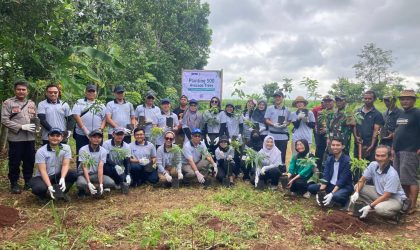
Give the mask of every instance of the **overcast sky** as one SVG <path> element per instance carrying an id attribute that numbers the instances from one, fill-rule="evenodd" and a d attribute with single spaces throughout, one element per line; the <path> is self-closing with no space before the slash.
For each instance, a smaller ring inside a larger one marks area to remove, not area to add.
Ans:
<path id="1" fill-rule="evenodd" d="M 326 93 L 338 77 L 354 78 L 354 71 L 352 67 L 358 60 L 357 55 L 365 44 L 372 42 L 382 49 L 392 50 L 395 61 L 393 69 L 406 79 L 407 86 L 414 87 L 416 82 L 420 82 L 420 1 L 412 0 L 353 0 L 303 0 L 299 1 L 285 0 L 208 0 L 211 12 L 209 19 L 213 32 L 210 57 L 206 69 L 223 69 L 224 79 L 224 90 L 223 97 L 230 97 L 233 89 L 233 81 L 242 76 L 247 82 L 245 91 L 262 93 L 262 84 L 274 81 L 280 82 L 284 77 L 292 78 L 296 83 L 306 76 L 320 81 L 319 93 Z M 307 93 L 299 86 L 295 85 L 293 96 Z"/>

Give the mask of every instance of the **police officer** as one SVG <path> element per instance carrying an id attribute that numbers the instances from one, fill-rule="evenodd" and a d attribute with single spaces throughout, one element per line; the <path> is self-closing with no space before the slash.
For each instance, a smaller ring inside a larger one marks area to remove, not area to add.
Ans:
<path id="1" fill-rule="evenodd" d="M 115 99 L 107 103 L 106 108 L 106 120 L 109 125 L 108 132 L 109 136 L 107 137 L 111 140 L 113 132 L 116 128 L 123 128 L 125 133 L 124 141 L 127 143 L 131 143 L 131 130 L 126 126 L 130 124 L 134 127 L 136 123 L 135 115 L 135 111 L 133 105 L 129 102 L 124 99 L 125 95 L 125 90 L 123 86 L 116 86 L 114 89 L 114 93 Z"/>
<path id="2" fill-rule="evenodd" d="M 70 124 L 71 118 L 71 110 L 69 104 L 59 99 L 60 93 L 58 86 L 51 84 L 46 87 L 46 99 L 42 101 L 38 104 L 38 117 L 42 126 L 42 137 L 43 145 L 48 144 L 48 132 L 53 128 L 58 128 L 62 131 L 67 131 L 63 139 L 62 143 L 67 143 L 68 138 L 71 136 Z"/>
<path id="3" fill-rule="evenodd" d="M 32 176 L 35 157 L 35 124 L 31 124 L 31 119 L 36 117 L 36 107 L 35 103 L 27 98 L 28 92 L 28 83 L 22 79 L 14 83 L 15 96 L 6 100 L 2 106 L 1 119 L 1 123 L 9 129 L 8 136 L 9 149 L 8 154 L 9 164 L 9 171 L 8 175 L 11 185 L 11 193 L 18 194 L 21 192 L 18 182 L 20 171 L 19 165 L 23 162 L 23 175 L 25 183 L 24 189 L 27 190 L 30 188 L 29 182 Z"/>
<path id="4" fill-rule="evenodd" d="M 103 130 L 106 124 L 105 115 L 105 111 L 106 109 L 104 105 L 99 103 L 96 99 L 97 89 L 95 85 L 87 85 L 85 93 L 85 98 L 78 100 L 74 106 L 72 110 L 72 114 L 77 124 L 75 129 L 74 138 L 76 142 L 76 151 L 79 152 L 80 148 L 90 143 L 88 137 L 90 132 L 96 129 Z"/>
<path id="5" fill-rule="evenodd" d="M 67 192 L 77 179 L 77 175 L 75 171 L 69 170 L 71 157 L 71 149 L 69 145 L 61 144 L 63 137 L 63 131 L 58 128 L 51 128 L 48 133 L 48 143 L 37 150 L 35 159 L 38 170 L 36 171 L 35 176 L 31 180 L 32 193 L 41 198 L 46 198 L 48 194 L 54 200 L 57 191 Z M 68 200 L 67 196 L 65 194 L 63 199 Z"/>

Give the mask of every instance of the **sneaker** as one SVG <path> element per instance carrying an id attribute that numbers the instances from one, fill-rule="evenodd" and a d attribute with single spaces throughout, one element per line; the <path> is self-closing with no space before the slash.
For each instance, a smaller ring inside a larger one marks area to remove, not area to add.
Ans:
<path id="1" fill-rule="evenodd" d="M 411 200 L 407 198 L 408 199 L 406 199 L 401 202 L 403 203 L 400 212 L 403 214 L 407 213 L 409 211 L 411 207 Z"/>
<path id="2" fill-rule="evenodd" d="M 122 185 L 115 185 L 115 189 L 118 190 L 120 190 L 122 187 Z"/>
<path id="3" fill-rule="evenodd" d="M 11 183 L 11 193 L 14 194 L 20 194 L 21 192 L 21 190 L 18 184 L 17 183 L 13 183 L 12 185 Z"/>
<path id="4" fill-rule="evenodd" d="M 121 187 L 121 190 L 122 194 L 126 194 L 127 195 L 129 191 L 129 185 L 126 183 L 122 183 L 120 187 Z"/>
<path id="5" fill-rule="evenodd" d="M 309 192 L 305 192 L 307 193 L 303 194 L 303 197 L 307 199 L 309 199 L 311 197 L 311 193 Z"/>

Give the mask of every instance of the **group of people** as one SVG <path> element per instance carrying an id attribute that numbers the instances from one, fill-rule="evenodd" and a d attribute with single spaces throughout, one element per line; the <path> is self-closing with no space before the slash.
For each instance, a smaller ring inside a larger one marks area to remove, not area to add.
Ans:
<path id="1" fill-rule="evenodd" d="M 402 91 L 399 97 L 390 96 L 383 98 L 388 110 L 383 114 L 374 108 L 376 97 L 373 91 L 364 92 L 363 105 L 355 114 L 348 114 L 345 96 L 324 96 L 321 105 L 309 110 L 305 98 L 298 96 L 293 102 L 294 112 L 284 105 L 284 95 L 280 91 L 273 93 L 273 105 L 268 105 L 266 101 L 247 100 L 244 110 L 228 102 L 222 111 L 220 98 L 212 97 L 205 112 L 199 111 L 199 102 L 184 95 L 179 98 L 180 106 L 172 110 L 171 101 L 165 98 L 160 99 L 160 107 L 155 105 L 156 97 L 152 91 L 145 95 L 145 102 L 136 108 L 125 99 L 124 86 L 115 86 L 114 91 L 115 99 L 105 105 L 97 100 L 97 89 L 95 85 L 88 85 L 85 90 L 85 98 L 77 100 L 72 109 L 66 101 L 60 100 L 60 88 L 53 84 L 46 86 L 46 98 L 37 105 L 27 98 L 29 85 L 24 81 L 16 81 L 15 86 L 15 96 L 6 100 L 2 106 L 1 123 L 8 128 L 9 156 L 9 177 L 12 193 L 17 194 L 22 191 L 18 184 L 21 162 L 25 190 L 32 189 L 32 193 L 42 198 L 68 197 L 67 192 L 75 182 L 79 197 L 90 195 L 100 195 L 107 189 L 119 189 L 126 194 L 130 188 L 147 183 L 155 184 L 160 182 L 167 186 L 180 182 L 189 183 L 196 179 L 199 183 L 206 185 L 214 178 L 231 188 L 240 175 L 257 187 L 268 186 L 275 191 L 281 180 L 290 195 L 301 195 L 308 198 L 314 195 L 320 206 L 339 206 L 345 210 L 362 200 L 366 205 L 359 209 L 363 218 L 372 211 L 387 217 L 394 216 L 404 210 L 415 211 L 418 192 L 417 170 L 419 165 L 420 145 L 420 112 L 415 106 L 416 94 L 409 90 Z M 355 157 L 369 160 L 370 164 L 358 179 L 351 170 L 350 147 L 352 134 L 355 142 Z M 72 169 L 69 164 L 73 154 L 67 143 L 72 134 L 76 143 L 77 169 Z M 286 154 L 290 135 L 288 129 L 292 125 L 292 157 L 286 167 Z M 35 152 L 35 135 L 40 132 L 43 145 Z M 395 106 L 398 97 L 403 111 Z M 310 151 L 313 142 L 316 149 L 314 156 Z M 104 141 L 104 131 L 109 133 Z M 34 163 L 37 171 L 33 177 Z"/>

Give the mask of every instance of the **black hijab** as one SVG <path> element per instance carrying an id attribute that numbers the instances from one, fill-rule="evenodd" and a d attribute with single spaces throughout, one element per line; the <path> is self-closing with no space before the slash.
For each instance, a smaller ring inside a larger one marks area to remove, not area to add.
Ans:
<path id="1" fill-rule="evenodd" d="M 308 155 L 309 151 L 310 150 L 308 141 L 305 139 L 300 139 L 295 142 L 295 147 L 296 149 L 297 142 L 301 142 L 304 145 L 305 149 L 304 151 L 299 153 L 298 151 L 296 159 L 303 158 L 304 158 Z"/>
<path id="2" fill-rule="evenodd" d="M 254 150 L 258 152 L 260 150 L 263 148 L 263 141 L 260 136 L 260 134 L 258 130 L 252 130 L 251 132 L 250 139 L 247 143 L 246 145 Z M 254 137 L 255 135 L 255 139 Z"/>
<path id="3" fill-rule="evenodd" d="M 262 101 L 259 101 L 256 108 L 253 112 L 252 115 L 252 119 L 257 122 L 262 123 L 264 123 L 265 119 L 264 118 L 266 111 L 267 107 L 267 103 L 265 101 L 261 100 Z M 263 110 L 259 110 L 258 106 L 260 103 L 264 103 L 265 105 L 265 109 Z"/>

